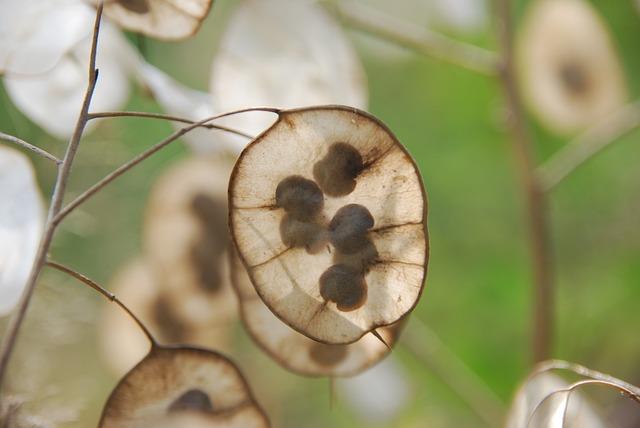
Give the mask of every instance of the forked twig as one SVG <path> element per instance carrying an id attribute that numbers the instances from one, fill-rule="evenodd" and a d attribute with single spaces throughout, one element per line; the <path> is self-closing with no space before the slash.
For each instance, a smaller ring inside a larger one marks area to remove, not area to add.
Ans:
<path id="1" fill-rule="evenodd" d="M 534 282 L 533 340 L 532 347 L 534 362 L 545 360 L 550 356 L 554 321 L 554 284 L 546 201 L 544 190 L 539 185 L 534 172 L 535 164 L 532 152 L 533 143 L 525 121 L 522 101 L 520 97 L 515 76 L 514 51 L 514 33 L 511 0 L 498 0 L 499 36 L 503 59 L 500 76 L 507 107 L 507 123 L 513 142 L 512 146 L 518 171 L 521 175 L 521 184 L 526 196 L 527 203 L 529 235 Z"/>
<path id="2" fill-rule="evenodd" d="M 88 76 L 88 84 L 73 134 L 67 146 L 66 152 L 58 171 L 54 187 L 44 232 L 28 279 L 17 306 L 10 319 L 4 336 L 0 345 L 0 390 L 2 387 L 8 364 L 16 342 L 17 336 L 24 319 L 40 273 L 46 260 L 46 256 L 52 241 L 55 231 L 55 224 L 51 221 L 61 209 L 72 165 L 80 143 L 83 132 L 88 120 L 88 112 L 98 77 L 98 71 L 96 67 L 96 59 L 98 38 L 103 8 L 102 1 L 97 6 L 92 39 L 90 54 Z"/>
<path id="3" fill-rule="evenodd" d="M 535 171 L 537 179 L 544 191 L 551 191 L 577 168 L 621 138 L 640 127 L 640 100 L 627 105 L 608 116 L 569 143 Z"/>
<path id="4" fill-rule="evenodd" d="M 106 298 L 111 302 L 115 303 L 128 314 L 143 332 L 150 342 L 152 347 L 157 345 L 158 343 L 144 323 L 114 294 L 110 292 L 88 277 L 87 276 L 76 271 L 71 268 L 51 260 L 47 260 L 46 265 L 51 267 L 59 271 L 69 275 L 92 288 Z"/>
<path id="5" fill-rule="evenodd" d="M 431 56 L 486 75 L 496 75 L 498 71 L 498 57 L 495 53 L 482 48 L 459 41 L 425 28 L 395 19 L 356 1 L 341 1 L 333 5 L 340 20 L 347 26 L 371 35 L 394 43 L 423 55 Z"/>

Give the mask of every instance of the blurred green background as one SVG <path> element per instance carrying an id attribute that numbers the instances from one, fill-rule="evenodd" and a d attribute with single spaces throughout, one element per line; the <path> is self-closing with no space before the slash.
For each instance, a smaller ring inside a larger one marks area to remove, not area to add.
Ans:
<path id="1" fill-rule="evenodd" d="M 360 51 L 369 82 L 371 112 L 387 123 L 414 156 L 421 169 L 429 197 L 429 224 L 432 252 L 425 292 L 413 315 L 429 326 L 507 405 L 518 383 L 530 368 L 531 277 L 524 201 L 508 137 L 504 131 L 502 90 L 496 80 L 428 58 L 412 55 L 405 61 L 386 61 L 362 50 L 361 37 L 349 32 Z M 638 310 L 640 302 L 640 132 L 625 137 L 579 169 L 550 194 L 550 213 L 557 294 L 557 323 L 552 356 L 573 361 L 640 384 L 640 342 Z M 55 415 L 64 427 L 94 426 L 107 395 L 117 381 L 104 366 L 97 342 L 98 324 L 105 302 L 96 294 L 61 275 L 45 270 L 11 367 L 11 383 L 36 414 Z M 157 176 L 169 165 L 190 152 L 179 143 L 162 151 L 123 177 L 68 218 L 57 235 L 51 253 L 56 260 L 72 266 L 105 285 L 114 271 L 140 252 L 140 234 L 146 197 Z M 235 355 L 277 427 L 339 427 L 368 426 L 339 395 L 331 407 L 327 379 L 308 379 L 286 373 L 254 348 L 238 324 Z M 141 119 L 112 119 L 84 139 L 73 173 L 69 193 L 73 196 L 145 148 L 172 132 L 169 124 Z M 421 360 L 411 355 L 401 343 L 394 352 L 411 386 L 411 395 L 399 417 L 382 426 L 407 427 L 456 427 L 485 425 L 455 392 Z M 146 59 L 191 87 L 207 90 L 209 63 L 232 2 L 219 0 L 198 36 L 175 45 L 145 39 Z M 631 1 L 594 1 L 612 32 L 624 65 L 632 99 L 640 96 L 640 18 Z M 62 153 L 64 145 L 37 128 L 12 105 L 3 89 L 0 129 L 56 153 Z M 531 118 L 537 160 L 542 162 L 568 142 L 550 134 Z M 32 156 L 44 196 L 48 194 L 55 176 L 52 166 Z M 156 103 L 137 87 L 126 110 L 160 111 Z M 467 41 L 495 50 L 495 22 L 488 23 L 486 31 Z M 521 16 L 526 2 L 519 1 L 517 10 Z"/>

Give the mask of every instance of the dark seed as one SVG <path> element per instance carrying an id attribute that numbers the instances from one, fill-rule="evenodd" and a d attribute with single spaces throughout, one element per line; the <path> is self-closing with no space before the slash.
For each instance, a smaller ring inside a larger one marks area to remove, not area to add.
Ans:
<path id="1" fill-rule="evenodd" d="M 321 190 L 316 183 L 301 176 L 294 175 L 283 179 L 278 185 L 276 189 L 276 202 L 277 206 L 282 208 L 290 215 L 296 219 L 303 221 L 311 219 L 322 210 L 324 203 L 324 197 Z"/>
<path id="2" fill-rule="evenodd" d="M 208 395 L 200 389 L 191 389 L 184 393 L 178 398 L 172 402 L 168 410 L 169 412 L 188 411 L 197 411 L 201 412 L 212 413 L 214 410 L 212 403 Z"/>
<path id="3" fill-rule="evenodd" d="M 319 281 L 320 285 L 320 295 L 327 301 L 331 301 L 336 303 L 338 309 L 342 311 L 351 311 L 360 307 L 365 303 L 367 295 L 367 287 L 362 273 L 355 269 L 343 264 L 338 264 L 332 266 L 322 274 Z"/>
<path id="4" fill-rule="evenodd" d="M 347 356 L 347 347 L 344 345 L 331 345 L 315 342 L 309 349 L 309 355 L 312 360 L 319 365 L 327 367 L 328 366 L 333 366 L 342 361 Z"/>
<path id="5" fill-rule="evenodd" d="M 150 8 L 147 0 L 117 0 L 117 3 L 121 5 L 124 8 L 132 12 L 140 14 L 145 14 L 149 12 Z"/>
<path id="6" fill-rule="evenodd" d="M 356 148 L 346 143 L 335 143 L 330 147 L 326 156 L 315 164 L 313 171 L 314 177 L 322 189 L 327 195 L 336 197 L 350 194 L 355 189 L 356 183 L 356 177 L 360 174 L 364 167 L 362 157 Z"/>
<path id="7" fill-rule="evenodd" d="M 313 249 L 318 247 L 324 239 L 325 234 L 322 226 L 312 222 L 305 222 L 297 220 L 289 215 L 285 215 L 280 224 L 280 230 L 281 238 L 284 244 L 289 247 L 304 247 L 311 251 Z"/>
<path id="8" fill-rule="evenodd" d="M 351 254 L 359 251 L 366 247 L 370 242 L 366 235 L 368 230 L 374 226 L 374 219 L 367 208 L 358 204 L 349 204 L 339 209 L 334 216 L 329 225 L 329 230 L 331 243 L 340 251 L 346 254 Z"/>
<path id="9" fill-rule="evenodd" d="M 166 298 L 159 297 L 156 301 L 153 307 L 152 312 L 153 319 L 157 325 L 164 339 L 171 343 L 179 343 L 185 340 L 187 327 L 175 314 Z"/>
<path id="10" fill-rule="evenodd" d="M 590 83 L 587 71 L 579 62 L 574 61 L 572 62 L 567 62 L 560 67 L 558 73 L 562 82 L 571 94 L 575 96 L 580 96 L 585 94 L 588 92 Z"/>

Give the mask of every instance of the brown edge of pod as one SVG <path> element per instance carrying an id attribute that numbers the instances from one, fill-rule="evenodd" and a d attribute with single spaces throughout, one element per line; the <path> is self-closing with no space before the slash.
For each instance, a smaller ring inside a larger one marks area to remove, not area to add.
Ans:
<path id="1" fill-rule="evenodd" d="M 420 188 L 424 200 L 423 211 L 423 228 L 425 235 L 425 251 L 424 272 L 420 289 L 418 295 L 413 304 L 402 316 L 390 323 L 384 324 L 376 324 L 352 341 L 341 343 L 345 345 L 355 343 L 365 335 L 378 328 L 388 326 L 404 320 L 415 308 L 420 300 L 425 287 L 430 255 L 430 247 L 427 223 L 428 217 L 428 199 L 422 175 L 413 157 L 384 122 L 367 112 L 353 107 L 335 104 L 329 104 L 281 110 L 275 111 L 278 117 L 272 125 L 257 136 L 243 149 L 235 163 L 229 180 L 228 195 L 228 222 L 232 243 L 254 287 L 260 298 L 273 314 L 286 324 L 296 331 L 311 339 L 321 343 L 332 345 L 337 344 L 314 338 L 292 325 L 275 312 L 263 297 L 255 284 L 254 278 L 248 265 L 237 245 L 232 215 L 234 208 L 232 201 L 232 186 L 238 173 L 238 166 L 250 149 L 261 142 L 268 133 L 282 120 L 286 120 L 285 115 L 317 110 L 337 110 L 360 115 L 372 121 L 379 126 L 391 137 L 393 141 L 403 152 L 412 165 L 421 184 Z"/>
<path id="2" fill-rule="evenodd" d="M 115 392 L 124 384 L 129 376 L 143 364 L 150 357 L 156 352 L 161 351 L 184 351 L 211 357 L 217 358 L 230 365 L 237 373 L 247 394 L 249 402 L 258 410 L 267 428 L 271 428 L 271 422 L 263 408 L 255 398 L 254 394 L 242 371 L 231 359 L 219 352 L 201 347 L 189 345 L 165 345 L 153 344 L 148 353 L 132 368 L 123 376 L 119 380 L 110 393 L 103 407 L 98 425 L 98 428 L 102 428 L 106 414 L 106 410 L 111 403 Z"/>
<path id="3" fill-rule="evenodd" d="M 197 18 L 190 14 L 184 13 L 197 21 L 197 23 L 191 32 L 181 37 L 169 37 L 155 34 L 151 34 L 143 30 L 140 30 L 128 25 L 126 26 L 114 20 L 118 27 L 135 34 L 139 34 L 152 39 L 167 42 L 178 42 L 186 40 L 194 36 L 198 33 L 204 21 L 208 16 L 213 6 L 213 3 L 217 0 L 208 0 L 206 9 L 201 18 Z M 107 6 L 111 3 L 118 3 L 114 0 L 98 0 L 101 1 Z"/>

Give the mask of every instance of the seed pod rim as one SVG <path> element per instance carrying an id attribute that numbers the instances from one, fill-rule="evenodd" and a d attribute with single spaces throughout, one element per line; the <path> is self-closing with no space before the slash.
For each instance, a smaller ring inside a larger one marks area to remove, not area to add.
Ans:
<path id="1" fill-rule="evenodd" d="M 252 140 L 241 152 L 234 166 L 229 180 L 228 197 L 229 210 L 228 214 L 229 228 L 233 245 L 259 297 L 272 313 L 291 328 L 315 341 L 329 345 L 340 344 L 348 345 L 358 341 L 365 335 L 381 327 L 386 327 L 405 320 L 413 311 L 420 300 L 425 287 L 428 269 L 428 263 L 430 256 L 430 246 L 427 222 L 428 218 L 428 199 L 422 175 L 414 158 L 386 124 L 372 114 L 354 107 L 335 104 L 328 104 L 289 109 L 282 109 L 274 110 L 278 117 L 271 125 Z M 390 323 L 375 324 L 354 339 L 347 341 L 333 342 L 312 336 L 285 319 L 273 309 L 256 286 L 252 270 L 238 246 L 234 226 L 233 185 L 236 180 L 239 170 L 239 166 L 246 155 L 254 146 L 258 144 L 282 121 L 287 121 L 287 116 L 303 113 L 311 111 L 336 111 L 355 114 L 370 120 L 384 131 L 392 141 L 403 153 L 408 162 L 410 162 L 418 179 L 423 202 L 423 208 L 421 224 L 425 239 L 424 246 L 425 252 L 421 285 L 414 301 L 410 307 L 402 316 Z"/>

